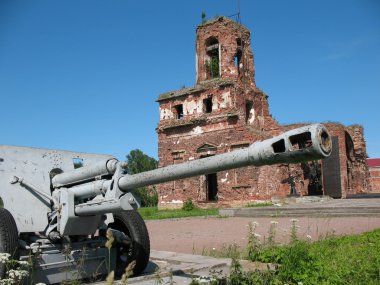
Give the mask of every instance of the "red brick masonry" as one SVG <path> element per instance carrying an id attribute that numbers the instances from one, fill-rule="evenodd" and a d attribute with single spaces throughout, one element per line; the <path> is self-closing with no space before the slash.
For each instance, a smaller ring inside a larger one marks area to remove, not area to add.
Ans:
<path id="1" fill-rule="evenodd" d="M 370 182 L 373 194 L 374 193 L 380 193 L 380 158 L 369 158 L 371 159 L 367 159 L 368 166 L 369 168 L 370 178 Z"/>
<path id="2" fill-rule="evenodd" d="M 268 96 L 256 86 L 254 76 L 255 72 L 253 55 L 251 47 L 250 30 L 226 17 L 218 17 L 197 27 L 196 46 L 197 81 L 195 86 L 161 94 L 158 99 L 160 111 L 160 119 L 157 129 L 159 163 L 160 167 L 188 161 L 245 147 L 254 142 L 268 138 L 304 124 L 281 126 L 270 114 Z M 183 202 L 190 198 L 199 205 L 206 207 L 210 204 L 221 206 L 229 206 L 240 205 L 261 200 L 268 200 L 275 196 L 285 196 L 291 191 L 287 180 L 290 174 L 295 177 L 297 191 L 302 195 L 318 195 L 325 194 L 344 198 L 349 194 L 363 193 L 370 191 L 369 174 L 366 162 L 366 147 L 363 135 L 363 127 L 356 125 L 347 127 L 337 123 L 326 124 L 332 136 L 337 137 L 337 146 L 339 150 L 334 171 L 339 173 L 334 182 L 340 190 L 335 193 L 325 192 L 324 183 L 332 174 L 324 170 L 323 161 L 312 162 L 295 165 L 284 164 L 275 166 L 249 167 L 157 185 L 160 207 L 181 207 Z"/>

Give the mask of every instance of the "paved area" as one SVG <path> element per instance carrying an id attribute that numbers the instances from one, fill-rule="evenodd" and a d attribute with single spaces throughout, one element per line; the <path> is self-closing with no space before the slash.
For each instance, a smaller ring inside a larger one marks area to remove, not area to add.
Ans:
<path id="1" fill-rule="evenodd" d="M 150 235 L 152 248 L 156 250 L 173 251 L 175 252 L 200 254 L 213 249 L 217 250 L 233 244 L 241 248 L 245 247 L 247 243 L 248 229 L 249 224 L 255 222 L 258 224 L 255 231 L 259 235 L 262 242 L 268 239 L 270 226 L 274 223 L 276 224 L 276 230 L 275 239 L 277 243 L 283 244 L 289 242 L 293 218 L 289 217 L 242 217 L 220 218 L 212 217 L 214 218 L 196 218 L 156 221 L 148 221 L 147 225 Z M 324 217 L 320 218 L 312 217 L 297 217 L 297 225 L 298 237 L 306 240 L 309 236 L 313 241 L 325 238 L 326 236 L 335 235 L 355 234 L 380 228 L 380 217 Z"/>
<path id="2" fill-rule="evenodd" d="M 194 278 L 201 278 L 205 276 L 217 275 L 220 279 L 228 275 L 231 262 L 231 259 L 221 259 L 189 254 L 182 254 L 173 252 L 152 250 L 151 253 L 150 263 L 144 273 L 140 276 L 128 279 L 127 284 L 152 285 L 161 284 L 184 284 L 188 285 Z M 103 285 L 107 282 L 98 282 L 97 285 Z M 114 284 L 118 284 L 117 280 Z"/>
<path id="3" fill-rule="evenodd" d="M 247 210 L 247 215 L 238 216 L 226 215 L 231 217 L 226 218 L 220 217 L 207 217 L 150 221 L 146 222 L 150 235 L 152 248 L 156 250 L 172 251 L 176 252 L 202 254 L 203 251 L 221 248 L 233 244 L 244 248 L 247 243 L 248 227 L 251 222 L 258 222 L 255 232 L 260 235 L 263 242 L 267 239 L 271 224 L 276 222 L 276 242 L 284 244 L 289 241 L 293 218 L 297 219 L 298 236 L 303 239 L 310 238 L 314 241 L 330 235 L 338 235 L 355 234 L 380 228 L 380 199 L 364 199 L 334 200 L 328 199 L 320 202 L 302 202 L 274 207 L 249 208 L 237 209 L 227 209 L 226 211 L 234 211 L 241 213 Z"/>

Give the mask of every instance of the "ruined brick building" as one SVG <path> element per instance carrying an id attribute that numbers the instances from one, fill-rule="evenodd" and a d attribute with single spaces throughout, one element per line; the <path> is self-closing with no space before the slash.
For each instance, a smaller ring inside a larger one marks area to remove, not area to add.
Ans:
<path id="1" fill-rule="evenodd" d="M 303 124 L 281 126 L 269 113 L 268 96 L 255 85 L 254 59 L 251 47 L 250 32 L 246 27 L 225 17 L 219 17 L 204 23 L 197 27 L 196 36 L 196 85 L 160 95 L 158 99 L 160 114 L 160 119 L 157 129 L 158 136 L 159 162 L 160 167 L 197 159 L 246 147 L 253 142 L 266 139 Z M 332 136 L 333 150 L 331 157 L 325 160 L 293 165 L 288 164 L 259 167 L 247 167 L 157 185 L 160 207 L 180 207 L 183 201 L 190 198 L 199 205 L 207 206 L 207 203 L 216 203 L 221 206 L 231 206 L 244 204 L 259 200 L 268 200 L 274 196 L 285 196 L 289 194 L 290 187 L 288 183 L 289 174 L 296 178 L 296 188 L 301 195 L 328 195 L 339 198 L 360 192 L 370 191 L 368 181 L 368 168 L 366 164 L 366 149 L 362 127 L 358 125 L 347 127 L 337 123 L 326 124 Z"/>

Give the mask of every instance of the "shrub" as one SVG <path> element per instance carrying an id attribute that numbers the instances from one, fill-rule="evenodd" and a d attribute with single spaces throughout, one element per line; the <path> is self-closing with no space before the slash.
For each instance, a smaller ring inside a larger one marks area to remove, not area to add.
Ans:
<path id="1" fill-rule="evenodd" d="M 190 199 L 188 199 L 183 203 L 182 210 L 189 211 L 191 211 L 195 209 L 196 207 L 192 200 L 193 199 L 188 198 Z"/>

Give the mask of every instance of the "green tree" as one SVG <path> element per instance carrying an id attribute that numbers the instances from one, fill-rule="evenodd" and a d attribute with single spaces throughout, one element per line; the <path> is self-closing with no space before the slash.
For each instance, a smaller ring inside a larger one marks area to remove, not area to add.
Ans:
<path id="1" fill-rule="evenodd" d="M 128 165 L 128 174 L 135 174 L 155 169 L 158 167 L 158 161 L 155 159 L 145 154 L 139 149 L 132 150 L 126 157 Z M 135 189 L 135 192 L 140 196 L 141 200 L 141 207 L 148 207 L 157 206 L 158 202 L 158 195 L 156 191 L 154 186 L 152 187 L 143 187 Z"/>
<path id="2" fill-rule="evenodd" d="M 129 174 L 135 174 L 155 169 L 158 167 L 158 161 L 151 157 L 145 154 L 140 150 L 138 149 L 134 149 L 136 150 L 133 150 L 126 156 L 128 165 L 128 170 Z"/>

